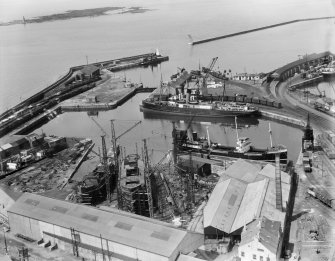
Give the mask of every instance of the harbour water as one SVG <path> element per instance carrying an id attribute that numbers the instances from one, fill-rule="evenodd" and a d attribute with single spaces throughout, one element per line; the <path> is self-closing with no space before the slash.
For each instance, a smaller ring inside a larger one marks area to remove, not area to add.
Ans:
<path id="1" fill-rule="evenodd" d="M 89 62 L 93 62 L 134 55 L 154 51 L 158 48 L 161 53 L 170 57 L 170 61 L 153 68 L 129 70 L 121 74 L 133 81 L 142 81 L 145 86 L 157 86 L 161 76 L 166 80 L 177 71 L 177 67 L 192 69 L 207 65 L 213 57 L 220 57 L 214 69 L 231 69 L 234 74 L 240 72 L 268 72 L 296 59 L 298 55 L 322 52 L 326 50 L 334 52 L 335 45 L 334 20 L 324 20 L 294 24 L 191 47 L 188 43 L 187 34 L 191 34 L 195 40 L 218 35 L 226 34 L 295 19 L 334 15 L 332 3 L 327 0 L 292 0 L 255 1 L 229 0 L 223 2 L 219 0 L 205 1 L 184 0 L 180 1 L 146 1 L 142 0 L 110 1 L 104 0 L 97 2 L 76 0 L 71 2 L 57 1 L 50 5 L 41 0 L 19 1 L 17 5 L 8 0 L 3 0 L 0 4 L 0 16 L 1 21 L 26 18 L 74 9 L 81 9 L 108 6 L 140 6 L 151 10 L 147 12 L 135 14 L 118 14 L 33 24 L 6 26 L 0 27 L 0 48 L 1 52 L 0 75 L 0 108 L 1 112 L 49 85 L 65 74 L 69 67 L 86 63 L 86 55 Z M 148 138 L 150 148 L 164 151 L 171 146 L 171 120 L 145 119 L 140 127 L 120 140 L 124 147 L 134 148 L 134 142 L 140 142 L 141 138 Z M 101 132 L 85 113 L 66 113 L 41 128 L 47 133 L 56 135 L 92 137 L 99 145 Z M 106 130 L 110 130 L 109 119 L 143 119 L 138 106 L 146 94 L 140 94 L 117 110 L 99 113 L 98 120 Z M 294 160 L 300 148 L 301 131 L 275 123 L 272 123 L 272 130 L 277 142 L 288 146 L 290 158 Z M 265 147 L 269 145 L 267 121 L 260 120 L 258 124 L 240 130 L 242 135 L 249 136 L 257 147 Z M 213 138 L 221 140 L 233 146 L 236 137 L 234 129 L 212 124 L 210 128 Z M 204 133 L 203 125 L 197 124 L 193 127 Z M 158 153 L 152 153 L 156 158 Z"/>
<path id="2" fill-rule="evenodd" d="M 176 122 L 176 127 L 180 129 L 186 129 L 189 124 L 190 118 L 185 118 L 185 120 L 178 119 L 144 118 L 143 113 L 139 111 L 139 104 L 148 94 L 141 93 L 135 96 L 125 104 L 114 110 L 103 112 L 99 112 L 94 118 L 102 127 L 109 137 L 106 137 L 107 145 L 110 146 L 111 128 L 110 120 L 114 119 L 115 130 L 117 136 L 124 132 L 139 120 L 143 122 L 130 132 L 121 137 L 118 142 L 120 146 L 124 147 L 127 153 L 135 153 L 137 148 L 137 152 L 140 153 L 143 146 L 143 139 L 147 139 L 149 151 L 149 155 L 153 162 L 158 162 L 172 147 L 172 122 Z M 86 112 L 63 113 L 36 131 L 59 136 L 66 136 L 91 137 L 96 144 L 95 151 L 101 146 L 101 137 L 104 133 L 90 118 Z M 224 118 L 216 122 L 202 121 L 192 121 L 191 126 L 191 130 L 197 132 L 199 136 L 206 137 L 206 129 L 208 126 L 211 140 L 215 142 L 232 146 L 236 146 L 236 131 L 234 119 Z M 265 148 L 270 147 L 269 124 L 267 120 L 252 118 L 251 119 L 237 120 L 238 126 L 238 135 L 241 137 L 246 136 L 250 138 L 256 148 Z M 300 152 L 301 144 L 302 131 L 298 129 L 280 124 L 275 122 L 271 122 L 271 127 L 274 143 L 286 145 L 288 150 L 289 159 L 296 160 L 298 153 Z"/>

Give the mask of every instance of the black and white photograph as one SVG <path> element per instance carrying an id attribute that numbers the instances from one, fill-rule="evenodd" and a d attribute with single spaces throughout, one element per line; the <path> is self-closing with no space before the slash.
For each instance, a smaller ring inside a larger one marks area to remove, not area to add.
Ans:
<path id="1" fill-rule="evenodd" d="M 0 0 L 0 261 L 285 261 L 335 261 L 335 0 L 183 0 Z"/>

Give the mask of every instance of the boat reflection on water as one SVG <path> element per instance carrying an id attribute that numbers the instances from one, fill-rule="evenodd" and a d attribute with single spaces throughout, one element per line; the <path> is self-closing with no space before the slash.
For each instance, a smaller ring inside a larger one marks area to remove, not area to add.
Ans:
<path id="1" fill-rule="evenodd" d="M 151 120 L 149 119 L 156 120 L 168 120 L 176 122 L 178 121 L 181 122 L 189 123 L 190 121 L 200 123 L 205 125 L 207 124 L 209 125 L 213 123 L 214 124 L 218 124 L 221 126 L 231 126 L 235 127 L 235 117 L 224 117 L 220 118 L 216 117 L 209 117 L 203 118 L 205 117 L 189 116 L 184 116 L 166 115 L 149 113 L 143 112 L 143 115 L 144 119 Z M 251 126 L 255 126 L 259 125 L 259 121 L 257 117 L 238 117 L 238 128 L 247 128 Z"/>

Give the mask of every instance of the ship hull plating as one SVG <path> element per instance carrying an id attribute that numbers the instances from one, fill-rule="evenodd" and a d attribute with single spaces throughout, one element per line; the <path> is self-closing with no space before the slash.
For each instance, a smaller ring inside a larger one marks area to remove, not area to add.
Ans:
<path id="1" fill-rule="evenodd" d="M 246 117 L 253 116 L 258 114 L 258 110 L 244 111 L 238 111 L 230 110 L 232 111 L 225 110 L 209 109 L 187 108 L 183 108 L 175 107 L 164 105 L 154 104 L 143 101 L 143 105 L 140 105 L 140 110 L 143 112 L 148 113 L 168 115 L 180 115 L 187 116 L 208 117 L 230 117 L 239 116 Z"/>
<path id="2" fill-rule="evenodd" d="M 219 149 L 198 148 L 195 146 L 183 145 L 179 145 L 178 148 L 179 151 L 200 153 L 205 157 L 213 158 L 214 157 L 222 157 L 239 158 L 251 160 L 271 162 L 274 163 L 275 161 L 275 152 L 269 151 L 265 149 L 260 149 L 252 148 L 250 151 L 243 153 L 235 151 L 235 148 L 226 146 L 222 147 Z M 287 150 L 282 150 L 284 151 L 279 152 L 280 158 L 280 164 L 287 164 Z"/>

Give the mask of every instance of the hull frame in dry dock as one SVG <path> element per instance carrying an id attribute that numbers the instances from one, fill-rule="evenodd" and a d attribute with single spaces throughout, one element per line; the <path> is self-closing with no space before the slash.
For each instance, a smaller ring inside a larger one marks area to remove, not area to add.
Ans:
<path id="1" fill-rule="evenodd" d="M 203 117 L 217 118 L 224 117 L 232 117 L 236 116 L 243 117 L 250 117 L 259 115 L 259 110 L 247 111 L 231 111 L 208 109 L 185 108 L 181 108 L 154 104 L 149 103 L 144 100 L 140 106 L 140 111 L 144 113 L 148 113 L 168 115 L 176 115 Z"/>

